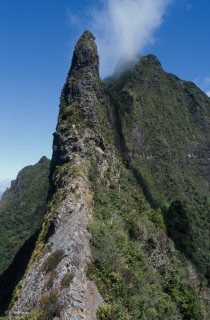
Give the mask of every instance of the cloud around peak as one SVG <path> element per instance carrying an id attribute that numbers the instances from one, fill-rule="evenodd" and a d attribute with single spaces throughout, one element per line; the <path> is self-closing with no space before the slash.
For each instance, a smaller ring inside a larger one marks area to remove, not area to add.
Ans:
<path id="1" fill-rule="evenodd" d="M 101 61 L 101 72 L 102 76 L 106 76 L 112 74 L 119 60 L 128 61 L 134 60 L 136 56 L 140 55 L 145 47 L 149 44 L 153 43 L 154 39 L 154 33 L 161 24 L 166 10 L 171 0 L 107 0 L 102 2 L 102 8 L 93 10 L 92 15 L 92 30 L 95 34 Z"/>

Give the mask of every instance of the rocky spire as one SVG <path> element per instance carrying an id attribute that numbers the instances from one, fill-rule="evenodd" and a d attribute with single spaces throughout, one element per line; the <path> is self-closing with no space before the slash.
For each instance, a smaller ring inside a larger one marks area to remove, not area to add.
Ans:
<path id="1" fill-rule="evenodd" d="M 95 38 L 93 34 L 89 31 L 85 31 L 80 38 L 76 44 L 72 60 L 72 63 L 70 71 L 71 72 L 78 69 L 85 67 L 92 67 L 94 68 L 98 75 L 99 73 L 99 59 L 95 42 Z"/>
<path id="2" fill-rule="evenodd" d="M 50 319 L 57 318 L 64 320 L 96 320 L 97 309 L 103 300 L 99 293 L 95 284 L 86 277 L 87 266 L 92 260 L 92 253 L 89 240 L 90 236 L 88 229 L 88 220 L 93 210 L 93 194 L 89 180 L 90 154 L 103 154 L 101 161 L 102 166 L 98 170 L 107 174 L 109 152 L 101 149 L 104 145 L 100 130 L 100 117 L 106 114 L 103 108 L 104 94 L 99 76 L 99 59 L 93 35 L 89 32 L 85 31 L 75 46 L 71 67 L 61 94 L 60 107 L 56 132 L 54 133 L 53 150 L 50 173 L 50 183 L 51 187 L 46 218 L 31 261 L 31 267 L 24 279 L 23 289 L 11 310 L 11 315 L 18 314 L 29 314 L 35 310 L 42 308 L 40 301 L 46 299 L 56 298 L 56 303 L 47 311 L 43 307 L 42 313 Z M 60 254 L 59 261 L 51 273 L 45 267 L 51 258 L 55 257 Z M 67 276 L 72 280 L 65 286 L 61 285 Z M 51 283 L 49 288 L 49 277 L 51 277 Z M 39 254 L 39 259 L 35 258 Z M 54 310 L 52 315 L 51 308 Z"/>
<path id="3" fill-rule="evenodd" d="M 94 36 L 90 31 L 85 31 L 76 44 L 69 73 L 68 72 L 67 80 L 62 91 L 61 96 L 60 109 L 58 123 L 56 131 L 54 134 L 53 151 L 53 155 L 51 165 L 51 170 L 50 177 L 52 177 L 56 166 L 68 162 L 71 156 L 71 150 L 70 146 L 72 145 L 73 151 L 75 148 L 72 142 L 67 141 L 67 137 L 75 137 L 75 129 L 77 132 L 77 136 L 81 131 L 81 127 L 86 128 L 96 126 L 100 112 L 102 95 L 101 92 L 101 82 L 99 76 L 99 58 Z"/>

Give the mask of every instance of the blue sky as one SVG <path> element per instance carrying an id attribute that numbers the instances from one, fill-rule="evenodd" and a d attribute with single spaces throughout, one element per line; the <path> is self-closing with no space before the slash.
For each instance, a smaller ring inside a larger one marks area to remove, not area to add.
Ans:
<path id="1" fill-rule="evenodd" d="M 52 142 L 52 134 L 55 130 L 57 118 L 60 92 L 64 83 L 70 65 L 73 48 L 76 40 L 84 29 L 94 29 L 93 24 L 94 17 L 101 11 L 102 1 L 90 0 L 75 1 L 71 0 L 0 0 L 0 41 L 1 45 L 0 56 L 0 144 L 1 148 L 0 165 L 0 179 L 14 179 L 18 171 L 26 165 L 36 163 L 43 154 L 51 158 Z M 141 47 L 141 54 L 153 53 L 158 57 L 166 71 L 173 73 L 183 79 L 196 82 L 205 92 L 210 91 L 210 41 L 208 40 L 210 32 L 210 0 L 171 0 L 164 13 L 161 25 L 152 32 L 154 42 L 149 41 Z M 102 76 L 107 74 L 104 68 L 101 72 Z M 138 36 L 141 36 L 141 29 Z"/>

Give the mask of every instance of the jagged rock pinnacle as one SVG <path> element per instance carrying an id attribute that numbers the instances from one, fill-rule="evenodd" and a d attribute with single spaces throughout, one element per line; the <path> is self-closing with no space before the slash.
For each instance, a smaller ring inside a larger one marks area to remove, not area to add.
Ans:
<path id="1" fill-rule="evenodd" d="M 152 54 L 149 54 L 146 56 L 142 58 L 151 64 L 158 66 L 161 66 L 161 64 L 157 57 L 156 56 Z"/>
<path id="2" fill-rule="evenodd" d="M 55 211 L 49 211 L 51 218 L 46 229 L 46 237 L 51 241 L 48 254 L 43 253 L 42 258 L 37 262 L 35 270 L 33 265 L 30 274 L 30 279 L 26 276 L 24 289 L 21 293 L 18 301 L 11 312 L 15 313 L 21 311 L 30 312 L 27 306 L 29 298 L 35 308 L 39 309 L 40 292 L 44 293 L 48 276 L 40 278 L 40 273 L 43 269 L 42 264 L 53 254 L 62 253 L 62 257 L 59 262 L 60 268 L 52 281 L 59 283 L 59 288 L 65 273 L 73 276 L 71 283 L 61 291 L 56 299 L 59 303 L 59 312 L 52 316 L 59 315 L 61 306 L 62 315 L 58 319 L 67 320 L 96 320 L 97 309 L 103 302 L 95 284 L 86 278 L 86 272 L 88 265 L 92 260 L 92 255 L 89 238 L 88 222 L 92 212 L 93 195 L 91 187 L 88 181 L 90 160 L 87 155 L 92 153 L 97 154 L 97 148 L 103 153 L 102 166 L 99 170 L 107 173 L 109 152 L 105 153 L 104 142 L 99 129 L 101 124 L 100 119 L 106 112 L 102 86 L 98 74 L 99 60 L 94 36 L 86 30 L 80 38 L 75 47 L 71 67 L 61 95 L 58 123 L 54 136 L 52 161 L 50 171 L 50 184 L 49 201 L 55 203 Z M 39 271 L 38 280 L 36 269 Z M 107 119 L 106 126 L 110 125 Z M 60 278 L 57 282 L 57 274 Z M 35 284 L 36 288 L 31 289 Z M 53 319 L 50 314 L 49 319 Z"/>
<path id="3" fill-rule="evenodd" d="M 96 125 L 99 116 L 97 110 L 99 110 L 102 102 L 99 98 L 102 99 L 101 85 L 99 75 L 99 57 L 97 52 L 97 48 L 94 35 L 90 31 L 85 31 L 76 43 L 72 59 L 72 63 L 64 86 L 61 95 L 61 100 L 59 118 L 56 132 L 54 133 L 53 152 L 50 174 L 50 180 L 53 175 L 56 166 L 69 161 L 69 157 L 71 157 L 70 146 L 66 141 L 67 137 L 64 133 L 68 131 L 70 137 L 70 131 L 74 136 L 74 131 L 75 125 L 85 127 Z M 76 117 L 78 121 L 74 121 Z M 75 149 L 73 145 L 71 149 Z"/>
<path id="4" fill-rule="evenodd" d="M 89 31 L 85 31 L 79 39 L 75 47 L 74 54 L 73 53 L 72 63 L 70 71 L 76 70 L 85 67 L 93 67 L 96 71 L 98 75 L 99 73 L 99 57 L 97 52 L 97 48 L 95 43 L 95 39 L 94 35 L 90 32 Z"/>

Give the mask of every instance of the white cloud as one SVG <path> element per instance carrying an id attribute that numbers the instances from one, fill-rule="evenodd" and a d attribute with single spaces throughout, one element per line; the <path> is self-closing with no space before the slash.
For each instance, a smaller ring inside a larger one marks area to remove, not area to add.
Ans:
<path id="1" fill-rule="evenodd" d="M 117 63 L 120 59 L 131 60 L 141 53 L 146 46 L 154 42 L 154 33 L 161 24 L 167 7 L 171 0 L 103 0 L 103 8 L 100 10 L 95 10 L 92 15 L 93 21 L 92 29 L 96 37 L 101 63 L 101 70 L 102 76 L 110 75 L 113 71 Z"/>
<path id="2" fill-rule="evenodd" d="M 210 97 L 210 90 L 205 93 Z"/>

